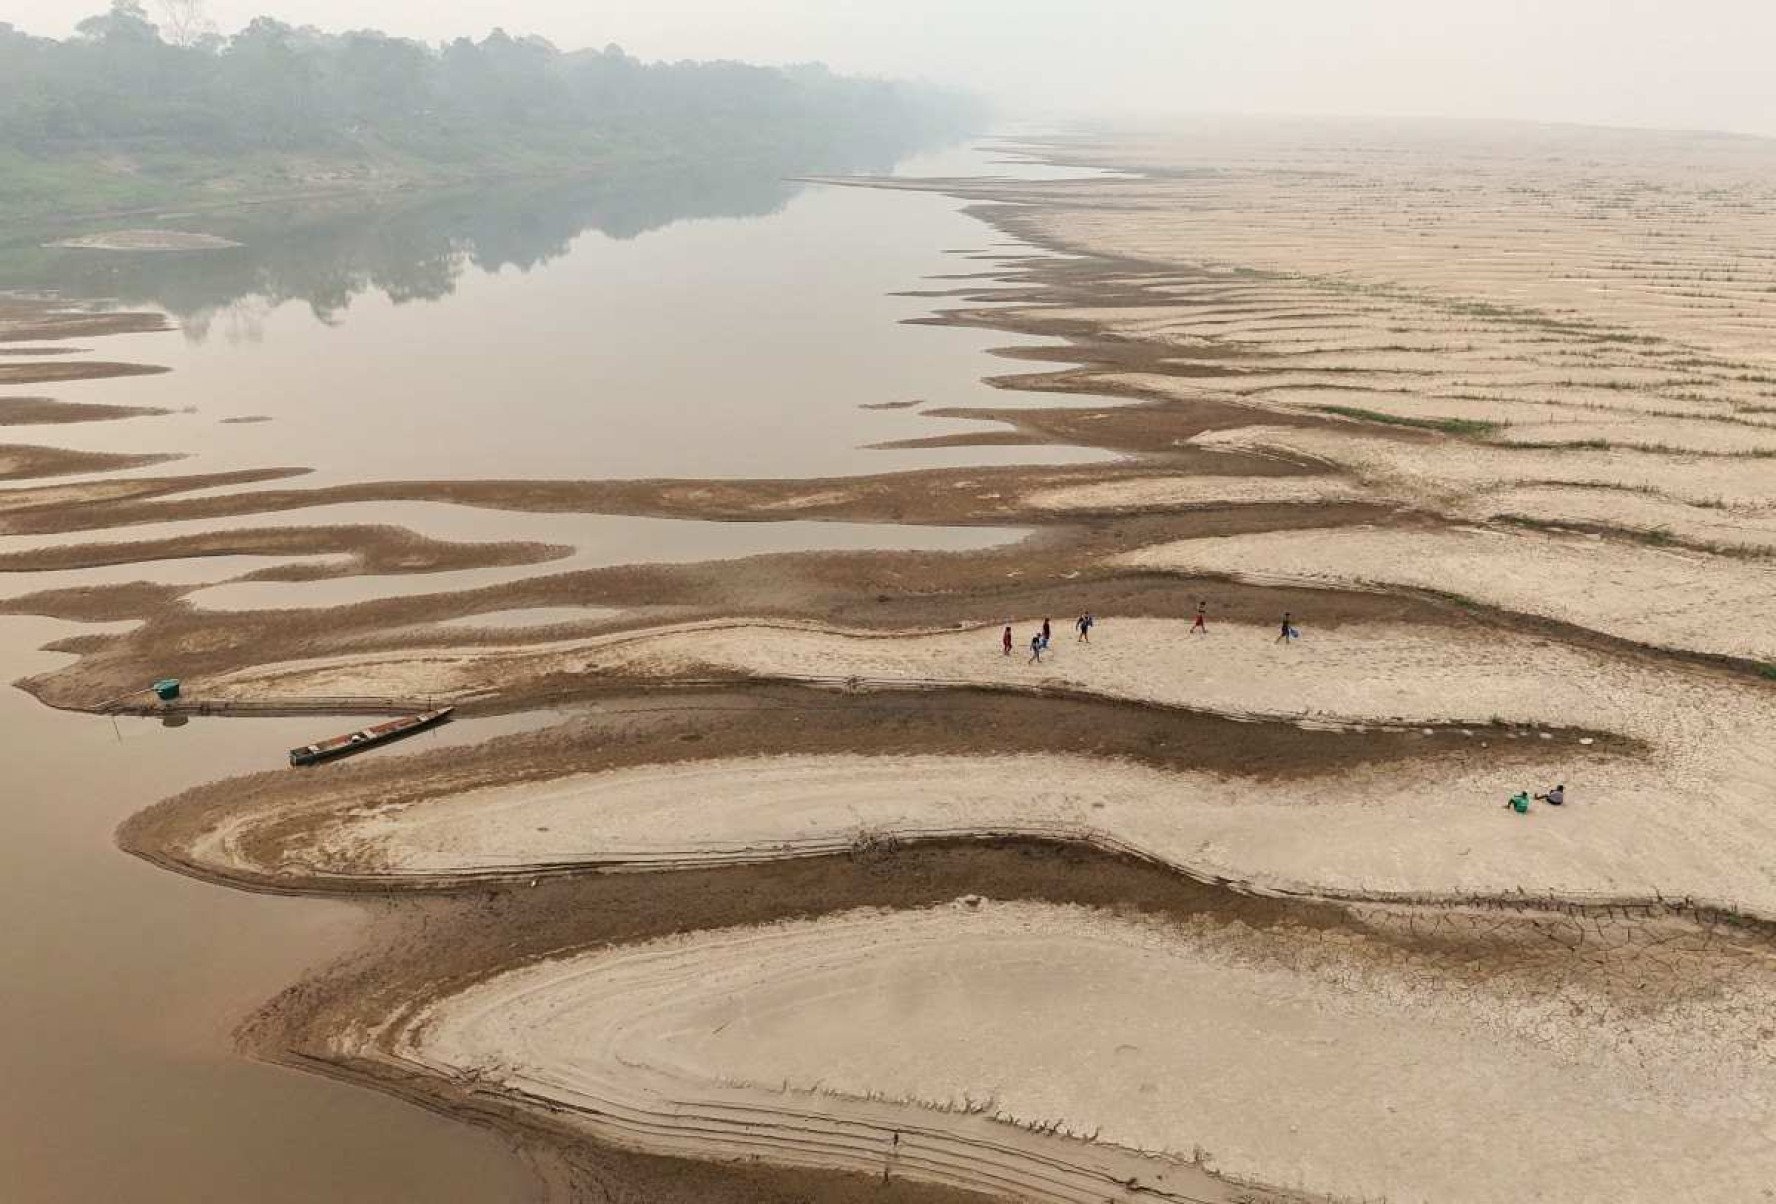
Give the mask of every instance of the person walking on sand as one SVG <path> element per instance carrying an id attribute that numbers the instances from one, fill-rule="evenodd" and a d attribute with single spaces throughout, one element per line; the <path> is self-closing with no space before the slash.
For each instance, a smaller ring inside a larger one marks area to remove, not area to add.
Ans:
<path id="1" fill-rule="evenodd" d="M 1192 626 L 1189 634 L 1195 634 L 1199 632 L 1205 635 L 1207 634 L 1206 619 L 1206 601 L 1199 601 Z"/>
<path id="2" fill-rule="evenodd" d="M 1040 663 L 1043 650 L 1046 645 L 1042 635 L 1038 632 L 1032 636 L 1030 642 L 1032 654 L 1029 663 Z"/>
<path id="3" fill-rule="evenodd" d="M 1003 629 L 1002 641 L 1003 655 L 1007 657 L 1011 655 L 1014 642 L 1012 628 L 1008 625 Z"/>
<path id="4" fill-rule="evenodd" d="M 1276 642 L 1291 642 L 1299 638 L 1299 633 L 1293 625 L 1291 612 L 1285 612 L 1281 622 L 1280 632 Z"/>
<path id="5" fill-rule="evenodd" d="M 1049 619 L 1045 618 L 1042 623 L 1040 634 L 1042 645 L 1045 650 L 1048 648 L 1051 636 L 1051 624 Z"/>

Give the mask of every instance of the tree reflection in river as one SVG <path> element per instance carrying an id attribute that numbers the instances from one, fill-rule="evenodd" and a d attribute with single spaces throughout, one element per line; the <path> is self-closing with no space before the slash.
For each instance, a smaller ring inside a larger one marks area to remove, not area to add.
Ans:
<path id="1" fill-rule="evenodd" d="M 175 252 L 120 252 L 46 247 L 44 233 L 0 249 L 0 289 L 51 290 L 74 297 L 103 297 L 127 306 L 158 306 L 178 318 L 188 338 L 202 342 L 220 326 L 228 338 L 253 338 L 257 316 L 290 301 L 306 302 L 321 321 L 334 322 L 360 294 L 380 292 L 396 303 L 437 300 L 450 295 L 469 267 L 491 273 L 510 267 L 526 272 L 565 253 L 574 239 L 589 229 L 621 240 L 688 219 L 757 216 L 779 211 L 799 190 L 790 164 L 768 162 L 671 167 L 565 180 L 520 182 L 425 195 L 402 203 L 346 198 L 300 204 L 257 205 L 200 214 L 167 215 L 159 225 L 219 235 L 244 244 L 231 249 Z M 887 171 L 904 148 L 892 147 L 845 162 L 818 164 L 820 171 Z"/>

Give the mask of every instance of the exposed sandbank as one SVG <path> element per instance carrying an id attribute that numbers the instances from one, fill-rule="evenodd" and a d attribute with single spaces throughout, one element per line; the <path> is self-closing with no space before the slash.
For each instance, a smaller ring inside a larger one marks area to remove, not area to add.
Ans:
<path id="1" fill-rule="evenodd" d="M 879 1171 L 1051 1202 L 1164 1197 L 1223 1199 L 1190 1156 L 1242 1181 L 1310 1182 L 1338 1198 L 1419 1196 L 1478 1202 L 1555 1190 L 1564 1196 L 1662 1202 L 1700 1190 L 1720 1198 L 1747 1198 L 1776 1171 L 1776 1077 L 1755 1051 L 1769 1042 L 1761 1001 L 1771 954 L 1750 944 L 1716 959 L 1709 989 L 1674 998 L 1642 978 L 1634 936 L 1601 954 L 1617 965 L 1602 982 L 1567 979 L 1552 997 L 1523 983 L 1469 981 L 1458 995 L 1426 979 L 1449 974 L 1433 957 L 1375 962 L 1379 941 L 1329 946 L 1321 934 L 1281 928 L 1256 938 L 1205 920 L 1184 928 L 1034 904 L 965 903 L 928 911 L 850 914 L 781 927 L 704 933 L 663 943 L 549 959 L 431 1001 L 367 1041 L 384 1057 L 560 1105 L 599 1137 L 648 1150 Z M 1515 1132 L 1511 1158 L 1500 1165 L 1495 1128 L 1474 1120 L 1520 1113 L 1561 1119 Z"/>
<path id="2" fill-rule="evenodd" d="M 239 247 L 240 243 L 213 235 L 162 229 L 129 229 L 69 237 L 47 245 L 59 248 L 127 252 L 180 252 L 218 250 Z"/>

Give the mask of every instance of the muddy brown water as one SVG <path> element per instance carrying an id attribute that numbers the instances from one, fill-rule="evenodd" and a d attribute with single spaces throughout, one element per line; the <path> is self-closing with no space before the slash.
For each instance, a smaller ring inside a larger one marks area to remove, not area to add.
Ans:
<path id="1" fill-rule="evenodd" d="M 232 1051 L 231 1032 L 250 1011 L 313 965 L 343 952 L 361 933 L 366 914 L 349 905 L 245 894 L 205 885 L 122 855 L 111 842 L 116 824 L 149 801 L 200 782 L 278 764 L 288 747 L 350 724 L 341 719 L 200 720 L 172 729 L 154 720 L 118 720 L 50 711 L 17 690 L 0 691 L 0 726 L 7 751 L 0 805 L 0 909 L 8 918 L 0 952 L 0 1039 L 4 1044 L 4 1091 L 0 1093 L 0 1178 L 7 1200 L 257 1201 L 523 1200 L 533 1191 L 531 1172 L 496 1138 L 384 1096 L 239 1057 Z M 0 669 L 11 678 L 50 668 L 64 657 L 24 650 L 80 630 L 74 623 L 0 617 Z M 424 738 L 435 746 L 466 742 L 538 721 L 534 718 L 463 722 Z"/>
<path id="2" fill-rule="evenodd" d="M 183 332 L 84 338 L 76 358 L 154 362 L 171 373 L 38 387 L 63 401 L 159 407 L 171 412 L 119 421 L 9 427 L 9 440 L 82 450 L 186 453 L 180 472 L 296 465 L 315 468 L 307 484 L 419 477 L 804 476 L 950 464 L 1079 461 L 1105 453 L 1052 447 L 870 451 L 864 444 L 972 428 L 881 403 L 1004 404 L 1018 400 L 979 382 L 1006 364 L 987 353 L 1001 339 L 979 331 L 903 325 L 933 303 L 890 293 L 932 286 L 927 276 L 988 266 L 945 251 L 1018 251 L 939 196 L 772 184 L 731 204 L 718 196 L 579 223 L 541 201 L 454 201 L 445 210 L 254 227 L 250 217 L 221 230 L 246 247 L 154 258 L 107 252 L 0 248 L 0 288 L 49 288 L 167 310 Z M 387 1096 L 241 1057 L 231 1035 L 259 1004 L 360 940 L 369 916 L 355 905 L 240 893 L 192 881 L 121 854 L 112 843 L 116 824 L 145 805 L 196 784 L 280 764 L 287 748 L 352 726 L 339 718 L 197 719 L 178 727 L 49 711 L 18 690 L 0 689 L 0 975 L 0 1197 L 22 1201 L 517 1201 L 540 1190 L 535 1175 L 501 1139 Z M 413 503 L 349 517 L 509 539 L 520 526 L 570 527 L 576 556 L 640 561 L 808 546 L 986 547 L 1020 533 L 926 531 L 914 537 L 795 523 L 711 542 L 720 525 L 573 516 L 523 517 Z M 255 557 L 18 575 L 5 592 L 124 580 L 223 581 L 257 565 Z M 96 628 L 29 617 L 0 617 L 0 680 L 12 681 L 65 663 L 42 645 Z M 368 756 L 404 755 L 547 721 L 536 714 L 463 722 Z M 926 161 L 924 174 L 1042 174 L 954 153 Z M 361 592 L 362 583 L 305 586 L 321 604 Z M 422 587 L 381 577 L 380 589 L 461 588 L 447 573 Z M 261 515 L 256 525 L 307 523 L 340 515 Z M 147 529 L 68 536 L 86 541 L 148 536 Z M 6 550 L 60 541 L 14 536 Z"/>

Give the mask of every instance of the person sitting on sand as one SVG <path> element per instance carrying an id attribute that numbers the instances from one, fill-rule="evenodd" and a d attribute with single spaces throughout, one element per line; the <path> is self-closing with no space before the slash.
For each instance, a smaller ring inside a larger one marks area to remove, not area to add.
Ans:
<path id="1" fill-rule="evenodd" d="M 1529 810 L 1531 798 L 1528 792 L 1520 791 L 1509 798 L 1505 806 L 1520 814 L 1526 814 Z"/>
<path id="2" fill-rule="evenodd" d="M 1029 663 L 1040 663 L 1045 644 L 1042 634 L 1038 632 L 1031 637 L 1030 643 L 1032 654 Z"/>
<path id="3" fill-rule="evenodd" d="M 1538 794 L 1534 797 L 1553 806 L 1564 806 L 1565 798 L 1564 793 L 1565 789 L 1564 784 L 1560 784 L 1543 794 Z"/>

